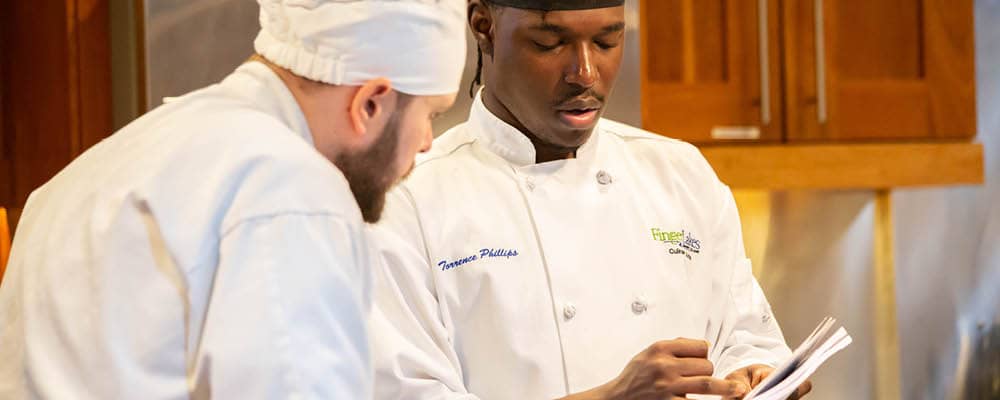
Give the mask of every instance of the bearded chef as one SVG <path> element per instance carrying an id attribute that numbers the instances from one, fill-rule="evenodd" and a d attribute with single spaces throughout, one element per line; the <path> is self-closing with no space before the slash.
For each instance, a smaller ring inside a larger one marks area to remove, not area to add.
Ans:
<path id="1" fill-rule="evenodd" d="M 379 218 L 386 190 L 412 167 L 414 155 L 431 145 L 431 117 L 449 107 L 457 94 L 464 57 L 464 4 L 459 0 L 399 0 L 315 1 L 261 0 L 260 31 L 254 43 L 257 55 L 219 83 L 183 96 L 148 113 L 81 155 L 50 181 L 32 193 L 15 236 L 8 274 L 0 291 L 0 398 L 103 399 L 267 399 L 290 398 L 362 399 L 371 397 L 372 372 L 366 319 L 370 304 L 370 249 L 363 226 Z"/>
<path id="2" fill-rule="evenodd" d="M 625 25 L 623 0 L 469 0 L 468 23 L 479 47 L 483 88 L 476 97 L 468 120 L 440 136 L 409 178 L 390 194 L 385 217 L 376 229 L 384 264 L 376 276 L 372 335 L 375 350 L 377 399 L 665 399 L 700 394 L 741 397 L 791 354 L 745 254 L 734 197 L 693 145 L 600 118 L 621 64 Z M 811 389 L 807 383 L 795 395 L 796 399 Z"/>

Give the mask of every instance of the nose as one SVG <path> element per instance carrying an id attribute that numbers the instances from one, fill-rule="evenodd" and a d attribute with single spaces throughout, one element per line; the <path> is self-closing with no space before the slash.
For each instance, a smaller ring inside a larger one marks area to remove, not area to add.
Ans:
<path id="1" fill-rule="evenodd" d="M 433 140 L 433 131 L 432 127 L 428 127 L 424 135 L 423 136 L 421 145 L 418 152 L 423 153 L 427 152 L 431 149 Z"/>
<path id="2" fill-rule="evenodd" d="M 587 44 L 578 44 L 574 52 L 574 59 L 569 68 L 565 76 L 565 82 L 586 88 L 594 87 L 599 75 L 597 69 L 593 62 L 593 52 Z"/>

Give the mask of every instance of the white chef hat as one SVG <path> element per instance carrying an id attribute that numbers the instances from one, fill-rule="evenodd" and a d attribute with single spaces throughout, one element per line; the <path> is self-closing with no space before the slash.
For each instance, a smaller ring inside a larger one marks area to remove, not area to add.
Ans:
<path id="1" fill-rule="evenodd" d="M 389 79 L 397 91 L 412 95 L 439 95 L 457 93 L 465 63 L 465 0 L 258 0 L 261 7 L 260 18 L 261 29 L 254 43 L 255 51 L 272 62 L 308 79 L 336 85 L 359 85 L 371 79 L 382 77 Z"/>

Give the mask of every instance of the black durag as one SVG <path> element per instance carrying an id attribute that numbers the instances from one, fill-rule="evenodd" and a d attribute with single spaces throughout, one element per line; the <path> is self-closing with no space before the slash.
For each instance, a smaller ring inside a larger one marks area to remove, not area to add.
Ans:
<path id="1" fill-rule="evenodd" d="M 488 0 L 494 5 L 524 9 L 548 11 L 569 10 L 577 10 L 603 8 L 621 6 L 624 4 L 624 0 Z"/>

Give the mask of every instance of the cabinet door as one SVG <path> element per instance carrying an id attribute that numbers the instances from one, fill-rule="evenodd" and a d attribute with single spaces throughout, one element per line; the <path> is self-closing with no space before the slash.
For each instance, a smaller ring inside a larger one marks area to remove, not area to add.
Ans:
<path id="1" fill-rule="evenodd" d="M 9 151 L 8 139 L 6 133 L 6 124 L 4 116 L 5 109 L 4 105 L 5 97 L 3 71 L 4 66 L 2 61 L 5 57 L 4 45 L 7 40 L 0 40 L 0 207 L 11 204 L 12 200 L 13 186 L 11 182 L 13 181 Z M 0 27 L 0 39 L 6 38 Z"/>
<path id="2" fill-rule="evenodd" d="M 17 209 L 23 206 L 30 192 L 47 181 L 81 152 L 111 133 L 111 84 L 109 42 L 108 0 L 49 0 L 45 1 L 0 1 L 0 103 L 0 206 Z"/>
<path id="3" fill-rule="evenodd" d="M 968 138 L 975 135 L 974 29 L 972 0 L 805 0 L 783 2 L 788 116 L 788 141 Z"/>
<path id="4" fill-rule="evenodd" d="M 780 141 L 784 119 L 780 91 L 779 1 L 772 0 L 642 0 L 641 5 L 641 66 L 642 115 L 644 128 L 664 135 L 698 143 L 706 143 L 733 140 Z"/>

